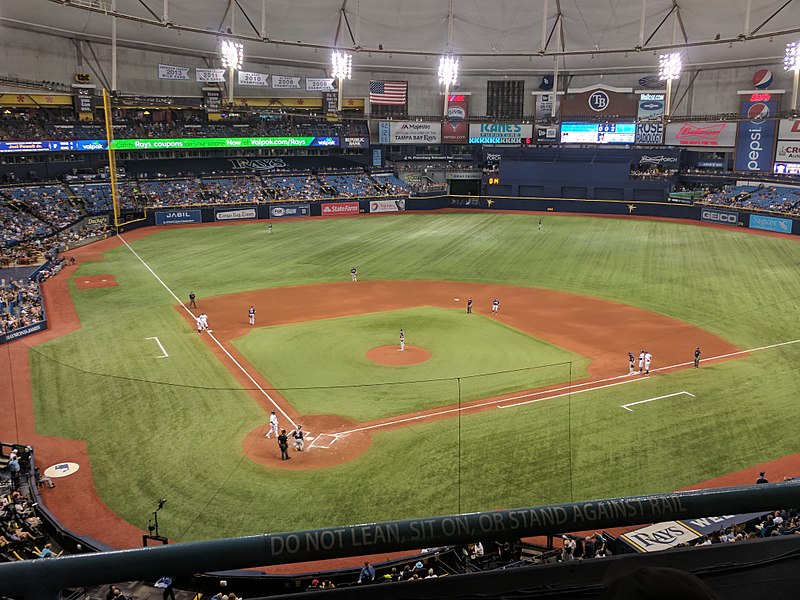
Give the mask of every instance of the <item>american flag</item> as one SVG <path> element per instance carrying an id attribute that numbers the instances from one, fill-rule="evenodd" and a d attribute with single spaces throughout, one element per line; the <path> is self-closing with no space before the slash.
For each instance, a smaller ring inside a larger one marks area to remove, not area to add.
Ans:
<path id="1" fill-rule="evenodd" d="M 406 104 L 406 99 L 408 83 L 399 81 L 370 81 L 370 96 L 369 100 L 371 104 L 388 105 L 402 105 Z"/>

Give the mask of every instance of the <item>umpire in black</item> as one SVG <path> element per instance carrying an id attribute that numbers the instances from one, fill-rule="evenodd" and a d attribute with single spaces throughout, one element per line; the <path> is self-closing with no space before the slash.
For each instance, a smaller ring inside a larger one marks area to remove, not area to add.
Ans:
<path id="1" fill-rule="evenodd" d="M 281 451 L 281 460 L 290 460 L 291 458 L 288 453 L 288 437 L 285 429 L 281 429 L 281 434 L 277 437 L 278 441 L 279 447 Z"/>

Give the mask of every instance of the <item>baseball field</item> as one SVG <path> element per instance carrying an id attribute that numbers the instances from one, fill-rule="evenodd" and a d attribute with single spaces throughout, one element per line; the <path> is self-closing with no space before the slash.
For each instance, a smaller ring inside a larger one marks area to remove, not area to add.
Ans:
<path id="1" fill-rule="evenodd" d="M 794 240 L 674 222 L 545 215 L 543 231 L 536 231 L 539 215 L 486 213 L 408 213 L 390 216 L 277 222 L 269 235 L 265 223 L 138 230 L 85 255 L 67 285 L 81 328 L 29 349 L 36 434 L 85 441 L 87 456 L 49 450 L 50 460 L 75 460 L 90 470 L 101 501 L 128 523 L 143 530 L 158 498 L 169 498 L 160 515 L 162 535 L 181 541 L 672 490 L 797 452 L 797 366 L 800 355 L 800 245 Z M 264 437 L 270 410 L 276 410 L 282 427 L 307 429 L 306 450 L 282 463 L 276 441 Z M 193 318 L 182 305 L 191 290 L 198 296 L 197 311 L 208 313 L 211 333 L 197 334 Z M 627 352 L 652 352 L 651 376 L 628 375 Z M 402 364 L 397 340 L 400 328 L 421 362 Z M 699 370 L 690 366 L 697 345 L 703 352 Z M 111 275 L 118 286 L 88 286 Z M 256 307 L 256 326 L 246 323 L 249 305 Z M 489 315 L 492 298 L 502 301 L 498 316 Z M 466 298 L 474 298 L 474 314 L 465 314 Z M 349 281 L 352 266 L 358 267 L 359 282 Z"/>

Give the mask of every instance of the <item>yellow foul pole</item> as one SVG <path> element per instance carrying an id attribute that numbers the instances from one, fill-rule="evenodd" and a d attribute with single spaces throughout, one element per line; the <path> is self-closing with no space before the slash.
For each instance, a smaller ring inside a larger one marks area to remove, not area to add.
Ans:
<path id="1" fill-rule="evenodd" d="M 119 232 L 119 224 L 120 208 L 118 192 L 117 171 L 115 155 L 113 148 L 113 123 L 110 97 L 107 90 L 103 88 L 103 101 L 105 117 L 105 126 L 108 145 L 108 153 L 113 211 L 114 226 L 117 233 Z"/>

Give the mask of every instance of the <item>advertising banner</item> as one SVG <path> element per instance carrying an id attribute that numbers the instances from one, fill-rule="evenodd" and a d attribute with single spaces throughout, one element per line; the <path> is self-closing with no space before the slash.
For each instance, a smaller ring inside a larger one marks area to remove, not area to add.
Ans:
<path id="1" fill-rule="evenodd" d="M 665 133 L 665 145 L 708 147 L 733 148 L 736 143 L 736 123 L 732 122 L 674 122 L 667 125 Z"/>
<path id="2" fill-rule="evenodd" d="M 179 149 L 232 148 L 287 147 L 336 147 L 339 143 L 339 139 L 335 137 L 270 137 L 236 138 L 173 138 L 151 139 L 118 139 L 113 141 L 113 150 L 129 150 L 152 151 Z"/>
<path id="3" fill-rule="evenodd" d="M 779 104 L 775 101 L 748 101 L 741 104 L 741 115 L 747 118 L 739 123 L 734 165 L 734 169 L 738 171 L 748 171 L 771 172 L 777 126 L 777 122 L 768 118 L 777 112 Z"/>
<path id="4" fill-rule="evenodd" d="M 328 91 L 326 92 L 336 91 L 333 78 L 306 78 L 306 91 Z"/>
<path id="5" fill-rule="evenodd" d="M 469 144 L 512 144 L 531 143 L 533 140 L 533 125 L 529 124 L 482 123 L 482 124 L 469 124 Z"/>
<path id="6" fill-rule="evenodd" d="M 249 208 L 231 209 L 215 209 L 214 213 L 215 221 L 229 221 L 234 220 L 257 219 L 257 211 L 256 207 L 247 207 Z"/>
<path id="7" fill-rule="evenodd" d="M 791 219 L 771 217 L 752 214 L 749 217 L 749 227 L 755 229 L 784 233 L 788 234 L 792 232 L 792 226 L 793 222 Z"/>
<path id="8" fill-rule="evenodd" d="M 272 87 L 276 89 L 301 89 L 300 82 L 301 77 L 295 77 L 276 75 L 271 75 L 272 83 Z"/>
<path id="9" fill-rule="evenodd" d="M 29 152 L 88 151 L 107 151 L 107 142 L 104 140 L 74 140 L 72 141 L 22 141 L 0 142 L 0 153 Z"/>
<path id="10" fill-rule="evenodd" d="M 405 210 L 405 199 L 400 199 L 396 200 L 374 200 L 370 201 L 370 213 L 375 213 L 396 212 Z"/>
<path id="11" fill-rule="evenodd" d="M 658 165 L 668 169 L 673 169 L 677 170 L 679 161 L 679 151 L 672 151 L 666 150 L 665 152 L 653 153 L 649 154 L 644 152 L 639 158 L 638 163 L 640 165 Z"/>
<path id="12" fill-rule="evenodd" d="M 189 80 L 190 78 L 188 74 L 190 67 L 174 66 L 172 65 L 158 64 L 158 79 L 169 80 Z"/>
<path id="13" fill-rule="evenodd" d="M 536 141 L 539 143 L 556 143 L 558 140 L 558 127 L 554 125 L 550 126 L 540 126 L 536 125 Z"/>
<path id="14" fill-rule="evenodd" d="M 346 215 L 356 215 L 360 213 L 359 202 L 341 202 L 339 203 L 325 203 L 321 204 L 321 213 L 323 216 Z"/>
<path id="15" fill-rule="evenodd" d="M 47 321 L 45 320 L 11 331 L 5 334 L 0 334 L 0 344 L 10 342 L 47 329 Z"/>
<path id="16" fill-rule="evenodd" d="M 773 169 L 774 173 L 779 174 L 796 175 L 800 175 L 800 163 L 794 163 L 776 162 Z"/>
<path id="17" fill-rule="evenodd" d="M 269 211 L 270 218 L 282 218 L 305 217 L 310 216 L 310 204 L 287 204 L 285 205 L 274 205 L 270 206 Z"/>
<path id="18" fill-rule="evenodd" d="M 701 534 L 710 534 L 734 525 L 744 523 L 760 517 L 765 513 L 761 512 L 734 515 L 726 515 L 711 517 L 707 517 L 678 521 L 680 523 Z"/>
<path id="19" fill-rule="evenodd" d="M 447 121 L 442 124 L 442 139 L 443 143 L 458 144 L 466 144 L 468 141 L 468 125 L 464 120 L 469 115 L 468 108 L 469 97 L 465 95 L 452 95 L 448 95 L 447 106 Z"/>
<path id="20" fill-rule="evenodd" d="M 218 83 L 225 83 L 225 69 L 210 69 L 197 67 L 195 68 L 196 80 L 197 82 Z"/>
<path id="21" fill-rule="evenodd" d="M 219 112 L 222 107 L 222 94 L 221 90 L 204 88 L 203 93 L 205 108 L 207 112 Z"/>
<path id="22" fill-rule="evenodd" d="M 800 140 L 800 119 L 784 119 L 780 121 L 778 138 L 782 140 Z"/>
<path id="23" fill-rule="evenodd" d="M 655 122 L 639 121 L 636 126 L 636 132 L 635 143 L 642 145 L 662 145 L 664 141 L 664 125 L 660 122 Z"/>
<path id="24" fill-rule="evenodd" d="M 202 222 L 202 217 L 201 210 L 197 209 L 193 209 L 189 210 L 156 211 L 155 216 L 155 221 L 156 225 L 185 224 Z"/>
<path id="25" fill-rule="evenodd" d="M 383 128 L 384 122 L 379 125 L 380 143 L 397 144 L 436 144 L 441 143 L 441 123 L 409 122 L 387 122 Z M 385 133 L 388 128 L 388 138 L 386 138 Z"/>
<path id="26" fill-rule="evenodd" d="M 739 221 L 739 217 L 738 212 L 730 211 L 722 211 L 704 208 L 701 211 L 701 220 L 703 221 L 728 225 L 737 226 Z"/>
<path id="27" fill-rule="evenodd" d="M 90 229 L 95 229 L 104 227 L 109 224 L 109 215 L 92 215 L 94 216 L 85 217 L 80 224 Z"/>
<path id="28" fill-rule="evenodd" d="M 780 140 L 777 144 L 775 159 L 776 162 L 800 162 L 800 140 L 796 141 L 788 141 Z"/>
<path id="29" fill-rule="evenodd" d="M 656 524 L 623 534 L 620 537 L 638 551 L 644 553 L 665 550 L 701 537 L 698 533 L 680 522 L 670 521 Z"/>
<path id="30" fill-rule="evenodd" d="M 248 86 L 269 87 L 269 74 L 255 73 L 257 72 L 238 71 L 238 84 L 244 86 Z"/>
<path id="31" fill-rule="evenodd" d="M 370 145 L 368 137 L 364 136 L 355 136 L 353 137 L 345 137 L 341 138 L 341 144 L 343 148 L 368 148 Z"/>
<path id="32" fill-rule="evenodd" d="M 662 121 L 664 116 L 665 106 L 665 94 L 657 93 L 642 93 L 639 97 L 637 116 L 637 121 Z"/>
<path id="33" fill-rule="evenodd" d="M 566 95 L 561 99 L 561 114 L 569 121 L 569 117 L 582 116 L 589 116 L 593 117 L 604 116 L 629 117 L 632 122 L 636 116 L 638 100 L 636 96 L 629 91 L 624 91 L 620 88 L 613 89 L 606 86 L 597 85 L 592 88 L 585 88 L 572 92 L 568 90 Z"/>

